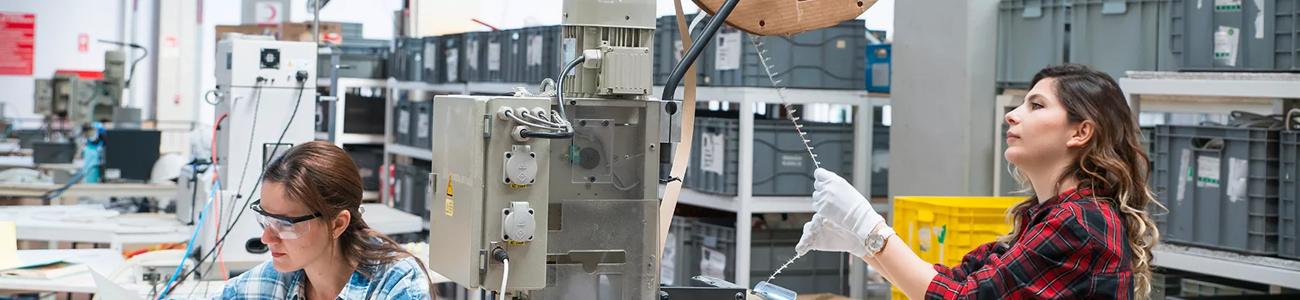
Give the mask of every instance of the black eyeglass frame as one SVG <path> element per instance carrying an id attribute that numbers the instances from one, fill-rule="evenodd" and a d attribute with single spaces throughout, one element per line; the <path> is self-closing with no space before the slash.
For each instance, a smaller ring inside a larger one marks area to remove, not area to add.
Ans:
<path id="1" fill-rule="evenodd" d="M 294 217 L 269 213 L 264 210 L 260 207 L 260 199 L 256 199 L 250 205 L 251 209 L 257 213 L 264 216 L 287 222 L 291 225 L 314 219 L 323 216 L 319 212 L 309 215 Z"/>

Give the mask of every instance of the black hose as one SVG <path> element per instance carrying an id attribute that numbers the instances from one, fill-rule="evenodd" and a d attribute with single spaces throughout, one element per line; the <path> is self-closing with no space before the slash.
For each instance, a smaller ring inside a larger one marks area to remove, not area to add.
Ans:
<path id="1" fill-rule="evenodd" d="M 585 61 L 585 56 L 580 56 L 567 64 L 562 71 L 557 82 L 557 91 L 556 96 L 559 103 L 559 113 L 561 114 L 561 118 L 567 120 L 568 117 L 565 108 L 566 102 L 564 98 L 564 87 L 565 79 L 572 70 L 576 68 L 577 65 Z"/>
<path id="2" fill-rule="evenodd" d="M 573 137 L 573 131 L 553 132 L 535 131 L 531 131 L 523 128 L 520 132 L 520 136 L 527 138 L 532 138 L 557 139 L 567 139 Z"/>
<path id="3" fill-rule="evenodd" d="M 712 19 L 706 25 L 701 35 L 692 45 L 683 58 L 674 68 L 665 84 L 661 98 L 665 100 L 673 98 L 677 86 L 690 66 L 694 63 L 698 56 L 703 50 L 712 40 L 713 35 L 718 31 L 722 24 L 736 6 L 740 0 L 727 0 Z"/>

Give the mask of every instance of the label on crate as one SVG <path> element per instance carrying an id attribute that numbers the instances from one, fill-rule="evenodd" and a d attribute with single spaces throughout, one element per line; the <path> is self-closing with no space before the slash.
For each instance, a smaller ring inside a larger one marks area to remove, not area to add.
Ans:
<path id="1" fill-rule="evenodd" d="M 488 43 L 487 66 L 488 71 L 499 71 L 500 69 L 501 48 L 499 43 Z"/>
<path id="2" fill-rule="evenodd" d="M 1236 202 L 1246 200 L 1247 194 L 1249 167 L 1249 161 L 1245 159 L 1234 158 L 1229 158 L 1229 169 L 1227 182 L 1227 197 L 1230 202 Z"/>
<path id="3" fill-rule="evenodd" d="M 544 51 L 543 44 L 543 37 L 539 35 L 534 35 L 529 37 L 527 48 L 527 66 L 538 66 L 542 64 L 543 52 Z"/>
<path id="4" fill-rule="evenodd" d="M 454 82 L 458 80 L 456 71 L 458 68 L 458 52 L 454 49 L 446 49 L 446 59 L 445 63 L 446 67 L 446 80 L 449 82 Z"/>
<path id="5" fill-rule="evenodd" d="M 1221 172 L 1220 158 L 1211 156 L 1206 156 L 1202 155 L 1197 157 L 1197 162 L 1196 176 L 1195 178 L 1197 187 L 1202 188 L 1220 188 Z"/>
<path id="6" fill-rule="evenodd" d="M 409 132 L 409 125 L 410 119 L 409 114 L 403 113 L 398 115 L 398 125 L 397 132 L 405 134 Z"/>
<path id="7" fill-rule="evenodd" d="M 428 138 L 430 133 L 430 113 L 423 113 L 419 114 L 418 113 L 417 128 L 416 132 L 417 138 Z M 430 145 L 419 145 L 422 147 Z"/>
<path id="8" fill-rule="evenodd" d="M 423 56 L 425 58 L 423 62 L 423 67 L 428 70 L 435 69 L 437 48 L 435 45 L 426 45 Z"/>
<path id="9" fill-rule="evenodd" d="M 799 168 L 803 167 L 803 155 L 799 154 L 782 154 L 780 161 L 782 167 L 790 167 Z"/>
<path id="10" fill-rule="evenodd" d="M 700 167 L 703 171 L 713 173 L 720 175 L 725 175 L 724 169 L 725 165 L 725 137 L 721 134 L 711 134 L 705 133 L 701 135 Z"/>
<path id="11" fill-rule="evenodd" d="M 1178 181 L 1177 179 L 1176 201 L 1180 204 L 1185 198 L 1187 181 L 1188 182 L 1195 178 L 1195 174 L 1191 173 L 1190 167 L 1191 163 L 1191 156 L 1192 154 L 1190 149 L 1183 149 L 1180 158 L 1179 170 L 1177 174 Z"/>
<path id="12" fill-rule="evenodd" d="M 1215 61 L 1226 66 L 1235 67 L 1237 63 L 1237 56 L 1239 48 L 1240 32 L 1238 28 L 1226 26 L 1219 26 L 1214 35 L 1214 57 Z"/>
<path id="13" fill-rule="evenodd" d="M 660 274 L 661 283 L 670 286 L 674 284 L 674 282 L 676 271 L 675 265 L 676 259 L 676 233 L 670 232 L 667 236 L 663 251 L 663 255 L 660 264 L 661 269 Z"/>
<path id="14" fill-rule="evenodd" d="M 478 43 L 470 39 L 466 46 L 467 62 L 467 68 L 474 70 L 478 70 Z"/>
<path id="15" fill-rule="evenodd" d="M 718 33 L 715 42 L 715 68 L 718 70 L 735 70 L 739 69 L 740 65 L 742 46 L 741 39 L 742 33 L 738 30 L 731 30 Z"/>
<path id="16" fill-rule="evenodd" d="M 1264 14 L 1262 12 L 1255 14 L 1254 25 L 1254 38 L 1260 40 L 1264 39 Z M 1256 8 L 1264 8 L 1263 0 L 1253 0 Z"/>
<path id="17" fill-rule="evenodd" d="M 726 264 L 727 256 L 721 252 L 707 247 L 701 247 L 702 253 L 700 264 L 701 275 L 719 278 L 725 278 Z"/>
<path id="18" fill-rule="evenodd" d="M 1242 11 L 1242 0 L 1214 0 L 1214 8 L 1215 12 L 1238 12 Z"/>

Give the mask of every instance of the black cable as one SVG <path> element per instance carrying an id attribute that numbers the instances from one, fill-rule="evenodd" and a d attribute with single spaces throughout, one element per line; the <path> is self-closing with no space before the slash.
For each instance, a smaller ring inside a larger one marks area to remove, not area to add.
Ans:
<path id="1" fill-rule="evenodd" d="M 566 105 L 566 101 L 564 98 L 564 85 L 565 79 L 568 75 L 571 72 L 580 64 L 586 60 L 585 56 L 580 56 L 567 64 L 562 71 L 557 82 L 557 91 L 556 96 L 559 103 L 559 110 L 562 119 L 564 119 L 568 124 L 568 117 L 565 109 Z"/>
<path id="2" fill-rule="evenodd" d="M 256 127 L 260 110 L 262 90 L 264 88 L 261 84 L 263 83 L 263 80 L 260 76 L 255 83 L 253 88 L 256 95 L 254 97 L 255 105 L 254 103 L 253 117 L 249 132 L 250 139 L 256 132 Z M 238 183 L 235 190 L 236 194 L 234 199 L 241 199 L 242 197 L 241 191 L 246 177 L 246 171 L 240 174 Z M 246 149 L 246 154 L 241 171 L 248 169 L 248 164 L 251 159 L 252 148 L 254 143 L 250 141 Z M 231 206 L 223 216 L 231 216 L 234 212 L 234 206 Z M 233 227 L 235 223 L 231 223 L 229 227 Z"/>
<path id="3" fill-rule="evenodd" d="M 661 99 L 673 99 L 677 85 L 679 84 L 689 67 L 694 63 L 698 56 L 703 50 L 712 40 L 713 35 L 718 31 L 722 24 L 732 11 L 740 0 L 727 0 L 705 27 L 699 38 L 695 40 L 691 47 L 683 58 L 674 68 L 665 84 Z"/>
<path id="4" fill-rule="evenodd" d="M 142 55 L 134 60 L 131 65 L 128 72 L 129 72 L 128 77 L 124 83 L 125 87 L 129 88 L 134 76 L 134 72 L 139 62 L 148 56 L 149 52 L 147 48 L 137 44 L 105 40 L 101 39 L 97 42 L 112 44 L 129 47 L 143 51 Z"/>
<path id="5" fill-rule="evenodd" d="M 553 132 L 535 131 L 531 131 L 523 128 L 520 132 L 520 136 L 528 138 L 560 139 L 567 139 L 573 137 L 573 131 L 563 132 Z"/>
<path id="6" fill-rule="evenodd" d="M 585 56 L 581 56 L 568 63 L 564 68 L 557 83 L 557 91 L 556 95 L 559 106 L 559 111 L 560 117 L 565 124 L 564 131 L 559 132 L 532 131 L 525 129 L 520 130 L 520 136 L 527 138 L 562 139 L 572 138 L 574 135 L 574 130 L 571 124 L 568 120 L 566 109 L 566 102 L 564 95 L 564 88 L 565 78 L 580 64 L 586 60 Z"/>
<path id="7" fill-rule="evenodd" d="M 197 260 L 194 268 L 179 278 L 168 291 L 168 294 L 177 287 L 178 287 L 188 278 L 198 271 L 199 267 L 213 255 L 224 243 L 229 234 L 233 231 L 234 226 L 239 220 L 248 208 L 249 201 L 246 199 L 239 212 L 232 221 L 231 226 L 227 228 L 211 249 Z M 288 122 L 282 131 L 276 142 L 272 152 L 278 151 L 280 145 L 289 128 L 291 127 L 302 102 L 301 98 L 305 87 L 306 80 L 300 77 L 299 82 L 298 95 L 296 98 L 295 105 Z M 261 173 L 252 189 L 254 192 L 260 185 L 264 172 Z M 262 167 L 264 167 L 272 156 L 268 156 Z M 167 293 L 161 296 L 166 297 Z"/>

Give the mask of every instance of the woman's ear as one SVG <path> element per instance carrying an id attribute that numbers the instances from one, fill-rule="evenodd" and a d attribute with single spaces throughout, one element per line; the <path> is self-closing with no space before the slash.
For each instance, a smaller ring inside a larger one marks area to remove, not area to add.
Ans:
<path id="1" fill-rule="evenodd" d="M 348 227 L 350 223 L 351 216 L 349 210 L 342 210 L 331 223 L 331 235 L 333 239 L 338 239 L 341 235 Z"/>
<path id="2" fill-rule="evenodd" d="M 1096 123 L 1091 120 L 1085 120 L 1075 125 L 1073 132 L 1070 138 L 1067 142 L 1066 147 L 1073 148 L 1081 147 L 1087 144 L 1095 134 L 1096 128 Z"/>

